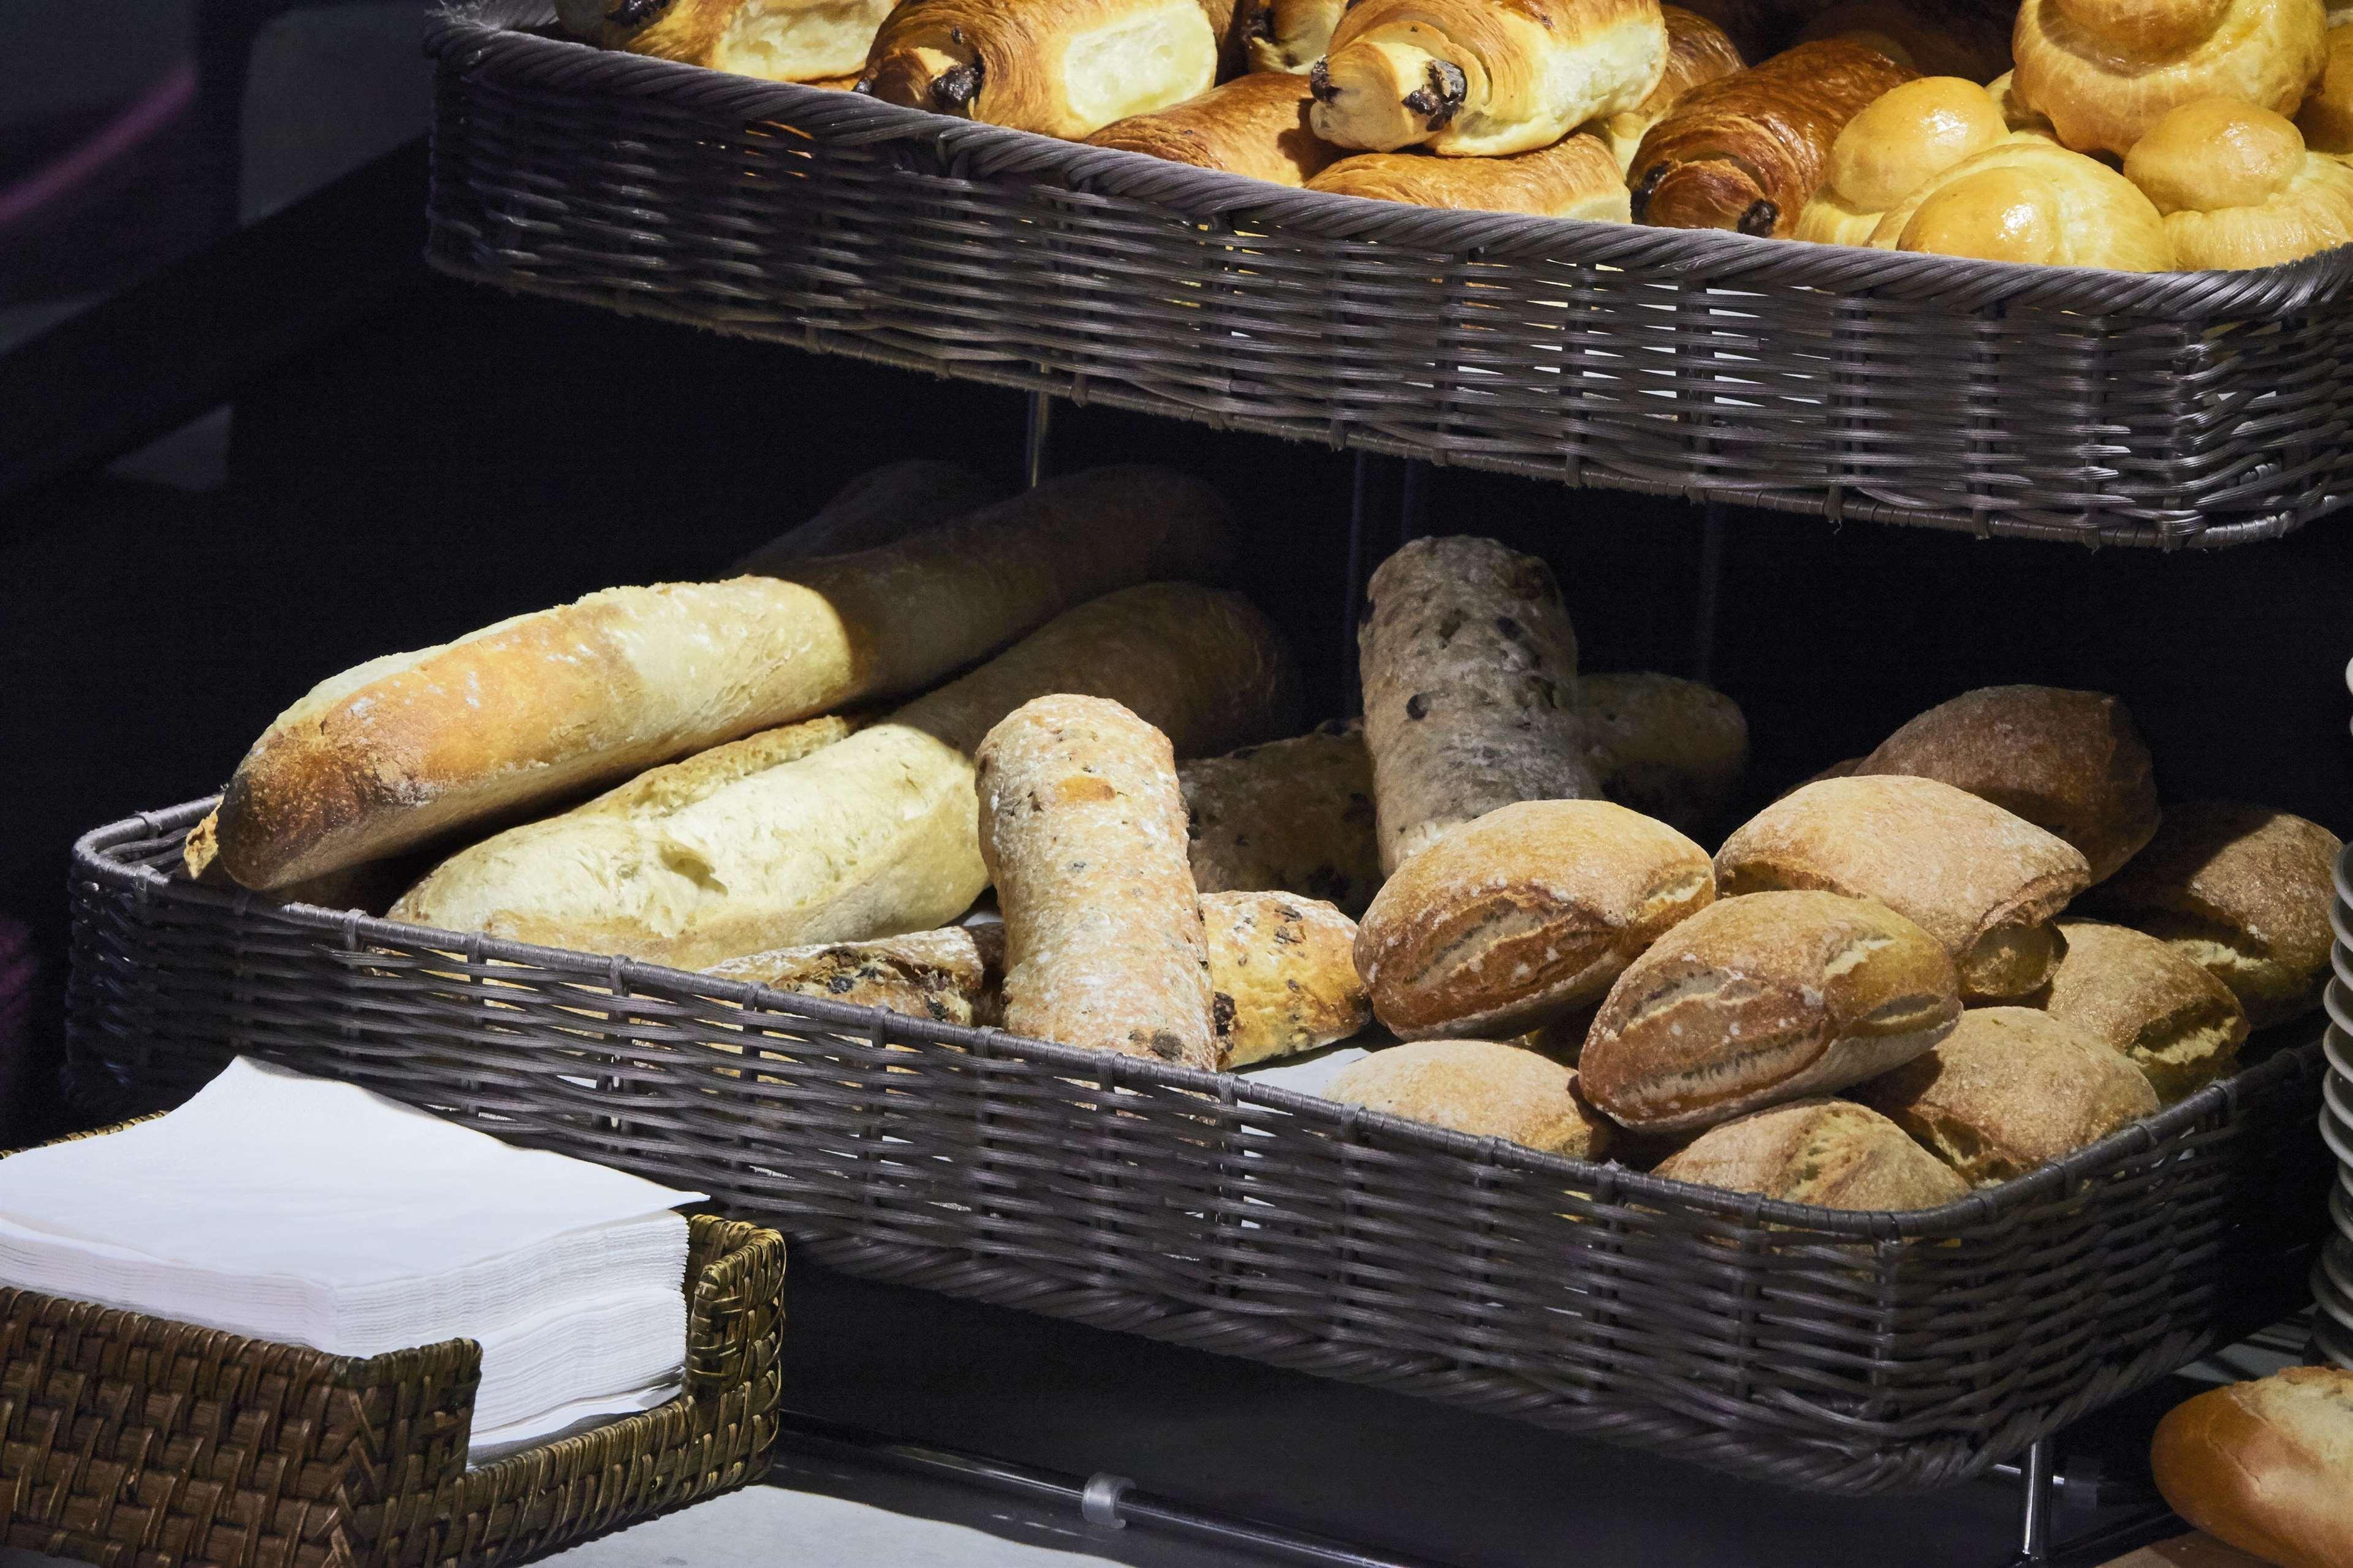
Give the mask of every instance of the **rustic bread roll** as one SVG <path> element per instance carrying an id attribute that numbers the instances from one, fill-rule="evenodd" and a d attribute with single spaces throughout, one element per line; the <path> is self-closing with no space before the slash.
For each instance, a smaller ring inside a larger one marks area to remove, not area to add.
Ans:
<path id="1" fill-rule="evenodd" d="M 2111 875 L 2150 840 L 2162 818 L 2151 757 L 2129 712 L 2118 700 L 2107 694 L 2018 684 L 1978 689 L 1938 705 L 1905 724 L 1857 765 L 1857 775 L 1905 775 L 1940 780 L 1984 799 L 2064 839 L 2085 857 L 2094 881 Z"/>
<path id="2" fill-rule="evenodd" d="M 1209 969 L 1219 1036 L 1219 1067 L 1228 1070 L 1318 1047 L 1359 1033 L 1371 1018 L 1369 1006 L 1352 959 L 1356 924 L 1328 903 L 1270 892 L 1203 893 L 1199 901 L 1208 945 Z"/>
<path id="3" fill-rule="evenodd" d="M 1367 153 L 1342 158 L 1308 182 L 1309 189 L 1442 208 L 1519 212 L 1543 216 L 1628 222 L 1628 196 L 1618 163 L 1599 138 L 1577 133 L 1540 150 L 1497 157 L 1444 158 L 1416 153 Z"/>
<path id="4" fill-rule="evenodd" d="M 1587 731 L 1577 709 L 1576 637 L 1550 567 L 1488 539 L 1451 537 L 1416 540 L 1395 552 L 1372 574 L 1358 637 L 1366 742 L 1371 753 L 1382 865 L 1389 872 L 1454 827 L 1505 805 L 1529 799 L 1597 798 L 1601 792 L 1587 754 Z"/>
<path id="5" fill-rule="evenodd" d="M 1968 1184 L 1882 1115 L 1845 1100 L 1817 1099 L 1762 1110 L 1712 1128 L 1686 1147 L 1654 1165 L 1655 1175 L 1798 1204 L 1863 1212 L 1907 1211 L 1936 1207 L 1968 1195 Z"/>
<path id="6" fill-rule="evenodd" d="M 2089 900 L 2095 912 L 2164 939 L 2221 980 L 2238 998 L 2253 1028 L 2263 1028 L 2295 1018 L 2317 1005 L 2327 977 L 2333 868 L 2343 845 L 2330 831 L 2308 820 L 2254 805 L 2204 802 L 2173 806 L 2152 843 Z"/>
<path id="7" fill-rule="evenodd" d="M 1935 76 L 1904 83 L 1884 93 L 1846 124 L 1831 145 L 1825 183 L 1803 207 L 1793 237 L 1808 242 L 1865 246 L 1885 211 L 1926 181 L 1969 155 L 2003 141 L 2010 134 L 2000 108 L 1987 89 L 1958 77 Z"/>
<path id="8" fill-rule="evenodd" d="M 1330 902 L 1351 918 L 1361 913 L 1383 880 L 1375 833 L 1371 762 L 1358 725 L 1332 723 L 1302 736 L 1180 764 L 1179 776 L 1189 813 L 1192 870 L 1203 894 L 1272 890 Z"/>
<path id="9" fill-rule="evenodd" d="M 2292 115 L 2323 69 L 2327 15 L 2322 0 L 2182 0 L 2158 6 L 2135 0 L 2023 0 L 2012 35 L 2016 63 L 2012 89 L 2023 106 L 2050 119 L 2062 143 L 2077 151 L 2105 151 L 2122 156 L 2167 113 L 2182 104 L 2216 96 Z"/>
<path id="10" fill-rule="evenodd" d="M 1253 72 L 1306 73 L 1326 52 L 1333 31 L 1348 0 L 1242 0 L 1238 19 L 1248 50 L 1248 68 Z"/>
<path id="11" fill-rule="evenodd" d="M 2334 1367 L 2295 1366 L 2259 1380 L 2211 1390 L 2172 1408 L 2158 1426 L 2151 1447 L 2154 1479 L 2167 1503 L 2182 1518 L 2220 1540 L 2282 1568 L 2345 1568 L 2353 1563 L 2353 1373 Z"/>
<path id="12" fill-rule="evenodd" d="M 1973 1184 L 1989 1185 L 2008 1180 L 2092 1143 L 2158 1108 L 2157 1094 L 2136 1066 L 2098 1038 L 2048 1015 L 2024 1007 L 1999 1006 L 1969 1009 L 1948 1036 L 1931 1051 L 1854 1090 L 1854 1098 L 1881 1111 Z"/>
<path id="13" fill-rule="evenodd" d="M 1089 144 L 1134 152 L 1194 166 L 1219 170 L 1292 187 L 1304 185 L 1341 154 L 1314 135 L 1306 123 L 1311 99 L 1303 79 L 1279 72 L 1261 72 L 1237 78 L 1196 99 L 1156 111 L 1117 121 L 1087 138 Z"/>
<path id="14" fill-rule="evenodd" d="M 1723 27 L 1695 12 L 1672 4 L 1661 6 L 1668 37 L 1667 60 L 1658 84 L 1637 104 L 1599 121 L 1597 128 L 1622 174 L 1631 164 L 1641 137 L 1692 89 L 1745 68 L 1742 51 Z"/>
<path id="15" fill-rule="evenodd" d="M 2296 115 L 2296 124 L 2311 152 L 2340 155 L 2353 154 L 2353 32 L 2333 21 L 2327 37 L 2323 74 L 2309 90 Z"/>
<path id="16" fill-rule="evenodd" d="M 1003 991 L 1006 1027 L 1018 1034 L 1208 1070 L 1219 1057 L 1204 924 L 1187 860 L 1184 809 L 1168 739 L 1116 701 L 1059 694 L 1028 702 L 989 731 L 977 753 L 979 839 L 1007 927 L 1008 954 Z"/>
<path id="17" fill-rule="evenodd" d="M 1844 39 L 1863 45 L 1926 76 L 1963 78 L 1972 82 L 1984 82 L 2010 68 L 2010 17 L 2006 10 L 1944 0 L 1920 5 L 1908 0 L 1841 0 L 1814 16 L 1799 32 L 1798 40 Z"/>
<path id="18" fill-rule="evenodd" d="M 2163 271 L 2175 266 L 2172 246 L 2160 216 L 2146 195 L 2121 174 L 2093 159 L 2037 138 L 2021 136 L 1970 155 L 1931 179 L 1884 215 L 1868 240 L 1874 247 L 2045 265 L 2097 268 L 2126 271 Z"/>
<path id="19" fill-rule="evenodd" d="M 2336 158 L 2308 151 L 2295 123 L 2269 110 L 2221 100 L 2204 100 L 2177 108 L 2157 122 L 2126 156 L 2124 174 L 2149 197 L 2163 216 L 2178 266 L 2186 269 L 2254 268 L 2287 262 L 2353 241 L 2353 170 Z"/>
<path id="20" fill-rule="evenodd" d="M 1567 1014 L 1603 994 L 1623 969 L 1672 926 L 1706 907 L 1715 894 L 1706 852 L 1667 826 L 1608 802 L 1552 800 L 1507 805 L 1456 830 L 1399 868 L 1367 908 L 1356 938 L 1356 963 L 1381 1023 L 1403 1038 L 1520 1034 Z"/>
<path id="21" fill-rule="evenodd" d="M 1751 235 L 1791 236 L 1807 202 L 1821 184 L 1832 142 L 1846 124 L 1876 99 L 1916 74 L 1873 49 L 1843 39 L 1802 44 L 1756 66 L 1693 89 L 1645 135 L 1629 170 L 1634 221 L 1656 226 L 1735 229 Z"/>
<path id="22" fill-rule="evenodd" d="M 714 978 L 759 984 L 775 990 L 812 995 L 963 1026 L 991 1023 L 1003 963 L 1003 927 L 993 923 L 944 928 L 871 941 L 775 949 L 725 961 L 704 971 Z"/>
<path id="23" fill-rule="evenodd" d="M 1681 923 L 1626 969 L 1610 989 L 1578 1058 L 1588 1093 L 1616 1122 L 1647 1132 L 1689 1132 L 1770 1105 L 1843 1089 L 1917 1058 L 1951 1032 L 1962 1010 L 1950 957 L 1927 931 L 1880 904 L 1826 892 L 1767 892 L 1723 900 Z"/>
<path id="24" fill-rule="evenodd" d="M 1324 1089 L 1325 1098 L 1478 1137 L 1494 1137 L 1543 1152 L 1581 1159 L 1598 1159 L 1609 1149 L 1611 1134 L 1609 1125 L 1582 1100 L 1574 1070 L 1531 1051 L 1487 1040 L 1428 1040 L 1379 1050 L 1335 1073 Z"/>
<path id="25" fill-rule="evenodd" d="M 1715 858 L 1719 891 L 1724 897 L 1783 889 L 1813 889 L 1878 900 L 1927 930 L 1953 957 L 1966 1000 L 2000 1000 L 2025 995 L 2046 983 L 2063 945 L 2049 922 L 2089 881 L 2088 864 L 2073 847 L 2007 811 L 1939 781 L 1897 776 L 1855 777 L 1814 782 L 1775 803 L 1730 837 Z"/>
<path id="26" fill-rule="evenodd" d="M 1296 679 L 1279 637 L 1254 609 L 1236 596 L 1185 584 L 1154 584 L 1110 595 L 1067 613 L 982 668 L 820 752 L 812 742 L 839 735 L 839 720 L 742 742 L 650 773 L 574 811 L 496 836 L 446 860 L 395 905 L 393 919 L 696 968 L 779 946 L 859 940 L 937 927 L 959 916 L 987 883 L 976 836 L 971 752 L 994 722 L 1035 696 L 1077 689 L 1123 700 L 1149 715 L 1187 749 L 1218 749 L 1289 726 L 1296 708 Z"/>
<path id="27" fill-rule="evenodd" d="M 1117 121 L 1166 108 L 1205 93 L 1216 81 L 1220 41 L 1199 0 L 904 0 L 890 12 L 874 40 L 858 90 L 892 102 L 1069 140 L 1080 140 Z"/>
<path id="28" fill-rule="evenodd" d="M 1748 761 L 1748 735 L 1745 718 L 1732 699 L 1699 682 L 1655 672 L 1586 675 L 1579 678 L 1579 708 L 1586 724 L 1591 763 L 1608 798 L 1690 834 L 1715 818 L 1739 787 Z"/>
<path id="29" fill-rule="evenodd" d="M 1316 101 L 1313 121 L 1319 136 L 1344 147 L 1386 153 L 1423 143 L 1440 154 L 1493 156 L 1536 150 L 1558 142 L 1584 123 L 1640 104 L 1658 83 L 1668 56 L 1667 33 L 1657 0 L 1352 0 L 1334 29 L 1326 55 L 1309 70 Z"/>
<path id="30" fill-rule="evenodd" d="M 1215 574 L 1230 548 L 1225 508 L 1208 486 L 1166 470 L 1130 468 L 1079 473 L 887 549 L 801 563 L 788 581 L 768 576 L 604 591 L 564 606 L 501 622 L 442 647 L 372 660 L 323 682 L 271 723 L 227 784 L 212 838 L 221 870 L 247 888 L 273 889 L 421 845 L 438 836 L 832 708 L 916 690 L 1075 604 L 1144 579 Z"/>
<path id="31" fill-rule="evenodd" d="M 883 547 L 1003 500 L 1006 489 L 962 464 L 913 458 L 879 467 L 851 479 L 814 516 L 740 559 L 728 574 L 770 574 L 792 563 Z"/>
<path id="32" fill-rule="evenodd" d="M 2238 1001 L 2222 983 L 2162 940 L 2127 928 L 2078 918 L 2059 921 L 2066 952 L 2049 985 L 2032 1000 L 2050 1016 L 2106 1042 L 2138 1066 L 2164 1104 L 2177 1101 L 2232 1070 L 2249 1027 Z"/>

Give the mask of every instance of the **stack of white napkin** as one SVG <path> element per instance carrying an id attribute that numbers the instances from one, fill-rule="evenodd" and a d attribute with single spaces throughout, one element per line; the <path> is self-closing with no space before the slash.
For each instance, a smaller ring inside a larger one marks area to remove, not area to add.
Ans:
<path id="1" fill-rule="evenodd" d="M 240 1058 L 178 1110 L 119 1132 L 28 1151 L 0 1161 L 0 1283 L 357 1357 L 467 1337 L 481 1343 L 482 1365 L 469 1455 L 474 1463 L 609 1416 L 651 1408 L 677 1395 L 684 1361 L 687 1222 L 672 1206 L 702 1198 L 581 1161 L 514 1147 L 360 1089 Z"/>

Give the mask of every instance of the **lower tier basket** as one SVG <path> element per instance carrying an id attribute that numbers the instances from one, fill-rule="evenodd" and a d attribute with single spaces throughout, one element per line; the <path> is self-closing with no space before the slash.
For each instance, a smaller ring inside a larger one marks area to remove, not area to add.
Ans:
<path id="1" fill-rule="evenodd" d="M 667 1405 L 468 1470 L 466 1458 L 481 1352 L 470 1339 L 355 1359 L 22 1290 L 0 1291 L 0 1544 L 85 1561 L 146 1568 L 226 1564 L 248 1568 L 461 1568 L 523 1562 L 754 1480 L 765 1468 L 779 1394 L 785 1245 L 776 1231 L 706 1216 L 691 1220 L 685 1392 Z"/>
<path id="2" fill-rule="evenodd" d="M 193 887 L 173 868 L 206 801 L 99 828 L 75 847 L 70 1051 L 77 1095 L 112 1110 L 176 1102 L 241 1051 L 363 1084 L 505 1136 L 699 1189 L 844 1269 L 1441 1400 L 1823 1492 L 1925 1490 L 1965 1479 L 2076 1416 L 2302 1303 L 2301 1270 L 2330 1173 L 2316 1128 L 2323 1061 L 2316 1038 L 2274 1046 L 2232 1079 L 2030 1176 L 1929 1212 L 1865 1215 L 1778 1204 L 1466 1137 L 1237 1079 L 925 1021 L 640 964 L 431 931 Z"/>

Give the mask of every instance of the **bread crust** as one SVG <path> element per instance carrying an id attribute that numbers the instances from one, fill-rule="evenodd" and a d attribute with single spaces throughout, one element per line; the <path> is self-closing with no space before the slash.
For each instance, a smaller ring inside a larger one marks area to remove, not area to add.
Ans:
<path id="1" fill-rule="evenodd" d="M 1219 1068 L 1231 1069 L 1316 1048 L 1359 1033 L 1370 1020 L 1370 1007 L 1352 958 L 1356 924 L 1329 903 L 1271 892 L 1203 892 L 1200 904 L 1208 946 L 1210 977 L 1219 1030 Z"/>
<path id="2" fill-rule="evenodd" d="M 2179 265 L 2185 268 L 2242 268 L 2284 263 L 2353 241 L 2353 170 L 2336 158 L 2310 152 L 2297 126 L 2279 114 L 2227 100 L 2206 100 L 2181 106 L 2158 121 L 2125 159 L 2125 173 L 2159 209 Z"/>
<path id="3" fill-rule="evenodd" d="M 1730 697 L 1699 682 L 1652 671 L 1579 676 L 1578 707 L 1585 721 L 1593 765 L 1606 797 L 1687 833 L 1695 833 L 1715 819 L 1742 784 L 1748 759 L 1748 731 L 1744 714 Z"/>
<path id="4" fill-rule="evenodd" d="M 1965 157 L 2006 139 L 2010 134 L 2000 105 L 1987 89 L 1957 76 L 1927 76 L 1890 89 L 1851 120 L 1833 141 L 1822 184 L 1806 205 L 1792 237 L 1803 242 L 1866 245 L 1886 209 L 1916 187 Z"/>
<path id="5" fill-rule="evenodd" d="M 1827 893 L 1792 890 L 1726 899 L 1676 926 L 1626 969 L 1611 988 L 1586 1040 L 1578 1063 L 1593 1101 L 1620 1124 L 1646 1132 L 1691 1132 L 1777 1103 L 1838 1091 L 1897 1068 L 1936 1046 L 1957 1024 L 1962 1005 L 1951 961 L 1933 936 L 1881 904 Z"/>
<path id="6" fill-rule="evenodd" d="M 1607 1152 L 1612 1132 L 1607 1122 L 1584 1101 L 1574 1069 L 1520 1047 L 1486 1040 L 1426 1040 L 1380 1050 L 1336 1072 L 1324 1091 L 1327 1098 L 1478 1137 L 1494 1137 L 1544 1152 L 1596 1160 Z"/>
<path id="7" fill-rule="evenodd" d="M 2174 1511 L 2211 1536 L 2282 1568 L 2347 1568 L 2353 1563 L 2353 1492 L 2344 1479 L 2353 1460 L 2353 1374 L 2333 1367 L 2290 1367 L 2266 1379 L 2211 1390 L 2176 1406 L 2161 1420 L 2152 1441 L 2152 1470 L 2160 1493 Z"/>
<path id="8" fill-rule="evenodd" d="M 877 33 L 859 90 L 888 101 L 1069 140 L 1081 140 L 1118 119 L 1162 109 L 1198 97 L 1215 85 L 1220 44 L 1209 14 L 1193 0 L 902 0 Z M 1118 62 L 1096 58 L 1072 46 L 1162 12 L 1187 11 L 1198 30 L 1171 16 L 1172 49 L 1145 100 L 1108 115 L 1092 110 L 1091 103 L 1128 85 L 1107 78 L 1124 68 Z"/>
<path id="9" fill-rule="evenodd" d="M 2154 205 L 2136 186 L 2105 164 L 2031 134 L 2014 134 L 2011 139 L 1968 156 L 1931 179 L 1883 216 L 1868 242 L 1874 247 L 2054 266 L 2073 266 L 2129 271 L 2163 271 L 2175 266 L 2172 243 Z"/>
<path id="10" fill-rule="evenodd" d="M 2057 921 L 2066 951 L 2048 986 L 2031 999 L 2042 1011 L 2105 1042 L 2139 1066 L 2162 1104 L 2171 1104 L 2232 1071 L 2249 1029 L 2242 1006 L 2227 986 L 2168 942 L 2127 928 L 2077 917 Z"/>
<path id="11" fill-rule="evenodd" d="M 878 1007 L 915 1017 L 963 1026 L 993 1023 L 993 1004 L 1002 972 L 1004 943 L 1001 925 L 948 927 L 870 941 L 774 949 L 723 962 L 705 971 L 714 978 L 759 984 L 774 990 L 823 997 L 849 1005 Z"/>
<path id="12" fill-rule="evenodd" d="M 1306 183 L 1314 190 L 1451 209 L 1521 212 L 1542 216 L 1628 222 L 1628 197 L 1618 162 L 1599 137 L 1577 133 L 1540 150 L 1497 157 L 1446 158 L 1409 153 L 1365 153 L 1339 159 Z"/>
<path id="13" fill-rule="evenodd" d="M 1860 1105 L 1839 1100 L 1813 1099 L 1758 1110 L 1715 1127 L 1655 1165 L 1653 1173 L 1662 1177 L 1761 1195 L 1768 1199 L 1852 1211 L 1906 1211 L 1936 1207 L 1968 1195 L 1965 1183 L 1885 1119 Z"/>
<path id="14" fill-rule="evenodd" d="M 1129 151 L 1197 167 L 1219 170 L 1294 188 L 1303 185 L 1342 154 L 1315 135 L 1307 123 L 1312 98 L 1304 78 L 1280 72 L 1261 72 L 1237 78 L 1198 98 L 1156 111 L 1116 121 L 1086 138 L 1091 145 Z"/>
<path id="15" fill-rule="evenodd" d="M 1179 777 L 1188 808 L 1191 865 L 1201 893 L 1279 891 L 1331 903 L 1352 919 L 1362 912 L 1382 882 L 1375 827 L 1371 761 L 1357 724 L 1332 723 L 1303 735 L 1179 764 Z"/>

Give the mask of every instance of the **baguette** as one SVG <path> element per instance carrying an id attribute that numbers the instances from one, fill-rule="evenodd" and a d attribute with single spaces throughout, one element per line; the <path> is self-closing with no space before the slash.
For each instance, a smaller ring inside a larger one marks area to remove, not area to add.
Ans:
<path id="1" fill-rule="evenodd" d="M 1758 1110 L 1713 1128 L 1686 1147 L 1655 1164 L 1655 1175 L 1758 1195 L 1768 1199 L 1852 1211 L 1905 1211 L 1936 1207 L 1968 1195 L 1967 1184 L 1879 1113 L 1844 1100 L 1814 1099 Z"/>
<path id="2" fill-rule="evenodd" d="M 2353 1568 L 2353 1489 L 2346 1482 L 2353 1463 L 2353 1373 L 2335 1367 L 2294 1366 L 2263 1379 L 2211 1390 L 2178 1405 L 2159 1423 L 2150 1449 L 2154 1479 L 2166 1502 L 2185 1520 L 2218 1539 L 2282 1568 Z"/>
<path id="3" fill-rule="evenodd" d="M 1352 955 L 1356 925 L 1330 904 L 1268 892 L 1224 892 L 1201 894 L 1221 1069 L 1231 1069 L 1319 1047 L 1358 1033 L 1370 1019 L 1370 1010 Z"/>
<path id="4" fill-rule="evenodd" d="M 1173 162 L 1255 178 L 1294 188 L 1306 184 L 1338 155 L 1338 151 L 1316 137 L 1306 122 L 1312 100 L 1304 79 L 1268 71 L 1240 77 L 1184 103 L 1116 121 L 1087 138 L 1089 144 L 1138 153 Z"/>
<path id="5" fill-rule="evenodd" d="M 890 548 L 801 564 L 788 580 L 767 576 L 615 590 L 494 625 L 446 646 L 376 659 L 327 680 L 278 718 L 240 763 L 223 795 L 213 837 L 220 868 L 246 888 L 275 889 L 397 851 L 717 744 L 867 699 L 904 695 L 989 652 L 1069 606 L 1142 580 L 1216 574 L 1229 550 L 1226 510 L 1208 486 L 1164 469 L 1107 468 L 1072 476 Z"/>
<path id="6" fill-rule="evenodd" d="M 729 575 L 774 574 L 801 561 L 884 547 L 1001 501 L 1007 494 L 1003 488 L 964 465 L 926 459 L 913 459 L 878 467 L 851 479 L 814 516 L 738 560 Z"/>
<path id="7" fill-rule="evenodd" d="M 1325 1097 L 1475 1137 L 1496 1137 L 1542 1152 L 1598 1160 L 1609 1148 L 1612 1129 L 1582 1098 L 1575 1070 L 1531 1051 L 1488 1040 L 1428 1040 L 1383 1049 L 1341 1069 L 1327 1084 Z"/>
<path id="8" fill-rule="evenodd" d="M 1216 83 L 1219 51 L 1218 30 L 1199 0 L 902 0 L 881 26 L 858 90 L 887 101 L 1069 140 L 1082 139 L 1110 123 L 1197 98 Z"/>
<path id="9" fill-rule="evenodd" d="M 1178 774 L 1188 809 L 1191 864 L 1197 886 L 1203 894 L 1273 890 L 1329 902 L 1351 919 L 1362 913 L 1382 881 L 1376 840 L 1370 759 L 1357 725 L 1326 724 L 1308 734 L 1181 764 Z"/>

